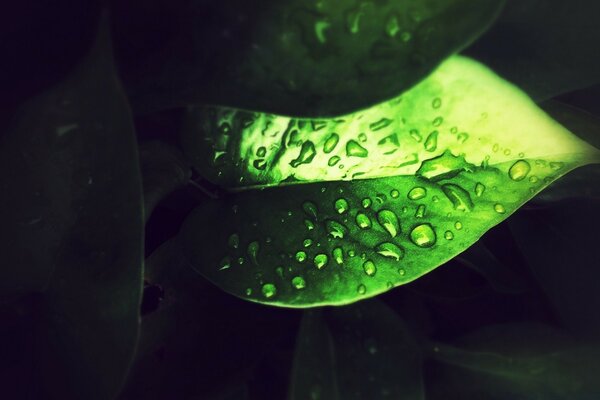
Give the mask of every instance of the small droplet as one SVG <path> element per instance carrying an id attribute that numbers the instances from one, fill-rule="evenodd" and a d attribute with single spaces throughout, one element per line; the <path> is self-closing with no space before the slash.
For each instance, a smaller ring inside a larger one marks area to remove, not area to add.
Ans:
<path id="1" fill-rule="evenodd" d="M 225 257 L 220 261 L 219 266 L 219 270 L 225 270 L 230 268 L 231 266 L 231 261 L 230 257 Z"/>
<path id="2" fill-rule="evenodd" d="M 298 251 L 295 255 L 296 260 L 299 262 L 303 262 L 306 260 L 307 256 L 306 252 L 302 251 Z"/>
<path id="3" fill-rule="evenodd" d="M 393 198 L 398 198 L 399 196 L 399 191 L 395 189 L 393 189 L 392 191 L 391 189 L 390 196 Z"/>
<path id="4" fill-rule="evenodd" d="M 407 42 L 411 40 L 412 36 L 410 32 L 403 32 L 400 37 L 402 41 L 406 43 Z"/>
<path id="5" fill-rule="evenodd" d="M 239 246 L 239 235 L 234 233 L 230 235 L 228 240 L 228 244 L 230 248 L 237 249 Z"/>
<path id="6" fill-rule="evenodd" d="M 387 19 L 385 30 L 387 35 L 392 38 L 396 36 L 400 29 L 398 21 L 396 17 L 397 16 L 392 15 Z"/>
<path id="7" fill-rule="evenodd" d="M 315 256 L 313 261 L 315 266 L 318 268 L 316 269 L 321 269 L 325 267 L 327 265 L 328 261 L 328 257 L 326 254 L 320 253 Z"/>
<path id="8" fill-rule="evenodd" d="M 338 265 L 342 265 L 344 260 L 343 259 L 343 252 L 342 248 L 338 247 L 337 247 L 333 249 L 332 254 L 334 260 Z"/>
<path id="9" fill-rule="evenodd" d="M 267 163 L 264 159 L 258 159 L 253 161 L 253 167 L 258 170 L 262 170 L 266 169 Z"/>
<path id="10" fill-rule="evenodd" d="M 479 183 L 476 183 L 474 191 L 477 197 L 481 197 L 483 194 L 486 188 L 483 184 L 478 182 Z"/>
<path id="11" fill-rule="evenodd" d="M 375 249 L 377 253 L 385 257 L 394 259 L 394 260 L 398 261 L 404 257 L 404 249 L 403 249 L 395 244 L 390 242 L 384 242 L 378 245 L 377 245 Z"/>
<path id="12" fill-rule="evenodd" d="M 357 292 L 362 295 L 366 294 L 366 292 L 367 290 L 365 285 L 363 284 L 359 284 L 357 288 Z"/>
<path id="13" fill-rule="evenodd" d="M 442 190 L 446 196 L 451 202 L 453 205 L 454 209 L 461 211 L 470 211 L 473 209 L 474 205 L 468 192 L 461 187 L 455 184 L 446 184 L 442 186 Z"/>
<path id="14" fill-rule="evenodd" d="M 494 206 L 494 210 L 498 213 L 500 214 L 504 214 L 506 212 L 505 208 L 502 204 L 498 203 L 497 202 Z"/>
<path id="15" fill-rule="evenodd" d="M 527 161 L 523 160 L 518 160 L 511 166 L 508 172 L 510 178 L 515 181 L 520 181 L 526 178 L 529 173 L 531 169 L 530 165 Z"/>
<path id="16" fill-rule="evenodd" d="M 403 269 L 402 268 L 398 269 L 398 272 L 400 276 L 404 276 L 406 273 L 407 272 Z"/>
<path id="17" fill-rule="evenodd" d="M 457 230 L 461 230 L 463 227 L 462 223 L 460 221 L 456 221 L 454 225 L 455 229 Z"/>
<path id="18" fill-rule="evenodd" d="M 367 141 L 367 137 L 365 133 L 360 133 L 358 137 L 359 141 L 364 143 L 365 142 Z"/>
<path id="19" fill-rule="evenodd" d="M 550 161 L 549 166 L 552 170 L 557 170 L 561 169 L 564 165 L 564 163 L 560 162 L 551 162 Z"/>
<path id="20" fill-rule="evenodd" d="M 348 252 L 347 251 L 349 257 L 355 257 L 356 253 L 354 249 L 349 249 Z"/>
<path id="21" fill-rule="evenodd" d="M 257 149 L 256 154 L 259 157 L 264 157 L 266 154 L 266 148 L 263 146 L 262 146 Z"/>
<path id="22" fill-rule="evenodd" d="M 362 229 L 369 229 L 372 225 L 371 221 L 367 215 L 359 212 L 356 216 L 356 224 Z"/>
<path id="23" fill-rule="evenodd" d="M 247 296 L 250 296 L 252 294 L 252 290 L 251 288 L 247 288 L 245 292 Z"/>
<path id="24" fill-rule="evenodd" d="M 245 261 L 246 260 L 242 257 L 239 257 L 237 261 L 238 261 L 238 264 L 242 265 Z"/>
<path id="25" fill-rule="evenodd" d="M 435 98 L 432 102 L 432 108 L 437 109 L 439 109 L 440 108 L 442 104 L 442 100 L 438 97 L 439 98 Z"/>
<path id="26" fill-rule="evenodd" d="M 439 116 L 432 121 L 432 125 L 435 127 L 439 127 L 443 122 L 443 117 Z"/>
<path id="27" fill-rule="evenodd" d="M 415 129 L 411 129 L 409 133 L 410 135 L 415 141 L 419 143 L 422 141 L 422 137 L 419 132 L 419 131 Z"/>
<path id="28" fill-rule="evenodd" d="M 357 142 L 353 140 L 349 140 L 346 145 L 346 155 L 349 157 L 355 157 L 366 158 L 368 155 L 368 151 Z"/>
<path id="29" fill-rule="evenodd" d="M 430 224 L 421 224 L 413 228 L 410 234 L 410 238 L 413 243 L 418 246 L 423 248 L 427 248 L 433 246 L 436 242 L 436 236 L 435 232 Z"/>
<path id="30" fill-rule="evenodd" d="M 292 285 L 295 289 L 300 290 L 305 288 L 306 287 L 306 283 L 304 278 L 300 276 L 294 276 L 296 277 L 292 278 Z"/>
<path id="31" fill-rule="evenodd" d="M 254 241 L 249 243 L 247 248 L 247 252 L 250 257 L 250 258 L 254 264 L 258 264 L 257 259 L 258 252 L 260 248 L 260 245 L 258 241 Z"/>
<path id="32" fill-rule="evenodd" d="M 397 215 L 393 212 L 384 208 L 377 213 L 377 220 L 382 227 L 389 233 L 392 238 L 396 237 L 400 232 L 400 223 Z"/>
<path id="33" fill-rule="evenodd" d="M 377 131 L 386 127 L 390 125 L 390 124 L 394 121 L 386 118 L 383 118 L 378 121 L 370 124 L 369 127 L 372 131 Z"/>
<path id="34" fill-rule="evenodd" d="M 537 183 L 539 180 L 540 179 L 536 176 L 532 176 L 529 178 L 529 182 L 532 183 Z"/>
<path id="35" fill-rule="evenodd" d="M 336 165 L 341 159 L 341 157 L 337 156 L 333 156 L 329 158 L 328 162 L 328 166 L 332 167 Z M 339 166 L 342 167 L 344 166 Z"/>
<path id="36" fill-rule="evenodd" d="M 277 267 L 275 271 L 276 271 L 277 275 L 281 278 L 283 278 L 284 274 L 284 270 L 283 267 L 279 266 L 280 267 Z"/>
<path id="37" fill-rule="evenodd" d="M 262 286 L 262 293 L 265 298 L 271 298 L 276 295 L 277 291 L 276 287 L 274 284 L 270 283 L 267 283 Z"/>
<path id="38" fill-rule="evenodd" d="M 305 141 L 302 145 L 300 153 L 296 159 L 291 161 L 290 164 L 293 168 L 296 168 L 302 164 L 306 164 L 312 162 L 316 154 L 315 145 L 310 141 Z"/>
<path id="39" fill-rule="evenodd" d="M 306 229 L 310 231 L 314 229 L 314 223 L 308 219 L 304 220 L 304 221 L 306 228 Z"/>
<path id="40" fill-rule="evenodd" d="M 469 134 L 466 132 L 462 132 L 457 135 L 457 141 L 461 143 L 465 143 L 469 138 Z"/>
<path id="41" fill-rule="evenodd" d="M 454 234 L 450 231 L 449 230 L 445 232 L 444 236 L 446 240 L 453 240 L 454 236 Z"/>
<path id="42" fill-rule="evenodd" d="M 511 150 L 509 149 L 505 149 L 503 153 L 503 154 L 507 156 L 511 154 Z"/>
<path id="43" fill-rule="evenodd" d="M 314 242 L 310 239 L 308 238 L 303 241 L 303 246 L 306 248 L 310 247 L 313 243 Z"/>
<path id="44" fill-rule="evenodd" d="M 458 128 L 455 126 L 451 128 L 450 131 L 452 134 L 456 134 L 458 132 Z"/>
<path id="45" fill-rule="evenodd" d="M 316 204 L 310 201 L 305 201 L 302 206 L 305 213 L 310 217 L 317 219 L 318 210 Z"/>
<path id="46" fill-rule="evenodd" d="M 437 149 L 438 131 L 436 130 L 437 131 L 432 131 L 428 136 L 426 140 L 425 139 L 424 147 L 426 151 L 431 152 L 435 151 Z"/>
<path id="47" fill-rule="evenodd" d="M 498 152 L 500 148 L 499 144 L 497 143 L 493 145 L 492 150 L 494 152 Z"/>
<path id="48" fill-rule="evenodd" d="M 328 233 L 331 237 L 339 239 L 343 239 L 347 232 L 347 228 L 345 226 L 338 222 L 333 220 L 328 220 L 324 223 L 326 224 L 326 229 Z"/>
<path id="49" fill-rule="evenodd" d="M 382 193 L 378 193 L 377 195 L 376 193 L 375 199 L 377 203 L 382 204 L 386 201 L 386 195 Z"/>
<path id="50" fill-rule="evenodd" d="M 372 277 L 376 274 L 377 270 L 376 266 L 374 262 L 370 260 L 368 260 L 363 263 L 363 269 L 366 275 L 370 277 Z"/>
<path id="51" fill-rule="evenodd" d="M 369 198 L 363 198 L 361 202 L 363 208 L 369 208 L 372 204 L 372 200 Z"/>
<path id="52" fill-rule="evenodd" d="M 418 206 L 415 212 L 415 217 L 418 218 L 423 218 L 425 214 L 426 208 L 426 206 L 422 204 Z"/>
<path id="53" fill-rule="evenodd" d="M 329 153 L 333 151 L 337 145 L 339 141 L 339 135 L 336 133 L 331 133 L 324 143 L 323 148 L 324 153 Z"/>
<path id="54" fill-rule="evenodd" d="M 342 198 L 340 198 L 335 201 L 334 206 L 338 214 L 343 214 L 347 212 L 349 208 L 349 205 L 346 199 Z"/>
<path id="55" fill-rule="evenodd" d="M 411 200 L 419 200 L 426 197 L 427 193 L 426 189 L 422 187 L 414 187 L 408 192 L 407 197 Z"/>

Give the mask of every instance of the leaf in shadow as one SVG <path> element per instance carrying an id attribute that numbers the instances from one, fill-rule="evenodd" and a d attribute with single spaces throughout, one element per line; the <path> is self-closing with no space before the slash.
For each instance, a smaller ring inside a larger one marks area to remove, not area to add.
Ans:
<path id="1" fill-rule="evenodd" d="M 68 78 L 47 91 L 25 101 L 18 107 L 0 144 L 0 184 L 2 188 L 0 240 L 3 257 L 0 294 L 6 307 L 19 309 L 18 318 L 25 325 L 2 325 L 2 335 L 27 337 L 16 346 L 10 341 L 2 341 L 2 354 L 15 354 L 21 365 L 20 376 L 27 384 L 2 376 L 2 393 L 21 398 L 72 398 L 107 399 L 117 394 L 128 371 L 137 340 L 142 268 L 142 201 L 137 149 L 128 106 L 117 79 L 111 56 L 108 19 L 104 16 L 93 50 Z M 2 362 L 11 358 L 2 356 Z"/>
<path id="2" fill-rule="evenodd" d="M 399 2 L 378 1 L 328 0 L 310 4 L 301 0 L 263 0 L 260 5 L 243 0 L 225 0 L 217 2 L 198 1 L 176 2 L 177 6 L 170 6 L 165 2 L 152 7 L 142 6 L 143 12 L 138 13 L 136 7 L 121 9 L 115 28 L 122 72 L 135 110 L 144 112 L 192 104 L 216 104 L 289 115 L 320 116 L 347 113 L 390 98 L 407 89 L 423 78 L 445 58 L 467 46 L 488 27 L 504 4 L 504 0 L 410 0 Z M 139 35 L 140 30 L 150 32 L 156 25 L 165 30 L 170 41 L 158 36 L 156 48 L 148 44 L 147 35 Z"/>
<path id="3" fill-rule="evenodd" d="M 371 300 L 346 307 L 311 310 L 305 311 L 297 341 L 289 398 L 293 400 L 298 399 L 408 399 L 424 399 L 420 351 L 407 327 L 389 307 L 377 300 Z"/>

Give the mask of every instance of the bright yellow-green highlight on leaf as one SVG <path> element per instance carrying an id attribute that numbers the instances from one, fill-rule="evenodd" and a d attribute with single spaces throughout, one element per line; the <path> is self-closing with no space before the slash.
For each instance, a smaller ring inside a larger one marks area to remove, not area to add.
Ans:
<path id="1" fill-rule="evenodd" d="M 572 169 L 600 159 L 598 150 L 583 142 L 540 110 L 525 94 L 477 62 L 457 55 L 443 63 L 430 77 L 397 98 L 362 111 L 326 120 L 307 120 L 221 108 L 202 108 L 193 116 L 203 123 L 188 131 L 185 139 L 199 171 L 216 183 L 234 190 L 230 196 L 200 206 L 187 220 L 180 235 L 188 260 L 203 274 L 228 292 L 253 301 L 290 307 L 346 304 L 381 293 L 420 277 L 468 248 L 493 226 L 501 222 L 542 189 Z M 239 237 L 239 247 L 228 246 L 230 236 Z M 222 260 L 239 260 L 228 264 Z"/>

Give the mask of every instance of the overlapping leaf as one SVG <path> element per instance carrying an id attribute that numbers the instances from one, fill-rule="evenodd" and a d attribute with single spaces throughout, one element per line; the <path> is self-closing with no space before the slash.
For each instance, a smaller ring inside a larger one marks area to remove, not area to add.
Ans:
<path id="1" fill-rule="evenodd" d="M 184 224 L 181 234 L 186 255 L 199 271 L 227 291 L 250 300 L 295 307 L 348 303 L 369 297 L 414 280 L 463 251 L 494 225 L 498 224 L 551 182 L 578 166 L 598 160 L 598 151 L 552 120 L 523 93 L 471 59 L 455 57 L 445 62 L 426 80 L 394 100 L 351 114 L 330 120 L 303 120 L 228 109 L 198 109 L 200 125 L 193 122 L 183 140 L 198 170 L 214 182 L 235 190 L 232 194 L 199 207 Z"/>

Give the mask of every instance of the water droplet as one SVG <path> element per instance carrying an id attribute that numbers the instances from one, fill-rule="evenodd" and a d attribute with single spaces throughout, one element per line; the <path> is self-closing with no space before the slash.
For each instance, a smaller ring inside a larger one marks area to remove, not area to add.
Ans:
<path id="1" fill-rule="evenodd" d="M 219 270 L 225 270 L 230 268 L 231 266 L 231 261 L 230 257 L 225 257 L 220 261 L 219 266 Z"/>
<path id="2" fill-rule="evenodd" d="M 320 20 L 315 22 L 314 27 L 315 34 L 317 38 L 318 41 L 322 44 L 326 43 L 327 39 L 325 33 L 326 30 L 330 28 L 331 23 L 329 21 L 325 20 Z"/>
<path id="3" fill-rule="evenodd" d="M 262 293 L 265 298 L 271 298 L 276 295 L 277 291 L 276 287 L 274 284 L 270 283 L 267 283 L 262 286 Z"/>
<path id="4" fill-rule="evenodd" d="M 304 221 L 307 231 L 308 229 L 309 231 L 314 229 L 314 223 L 311 221 L 307 219 L 305 220 Z"/>
<path id="5" fill-rule="evenodd" d="M 361 202 L 363 208 L 369 208 L 372 204 L 372 200 L 369 198 L 363 198 Z"/>
<path id="6" fill-rule="evenodd" d="M 395 189 L 393 189 L 392 191 L 391 189 L 390 196 L 393 198 L 398 198 L 399 196 L 399 191 Z"/>
<path id="7" fill-rule="evenodd" d="M 229 123 L 225 122 L 224 122 L 220 124 L 219 129 L 220 133 L 224 135 L 226 135 L 231 131 L 231 127 Z"/>
<path id="8" fill-rule="evenodd" d="M 539 180 L 540 179 L 536 176 L 532 176 L 529 178 L 529 182 L 532 183 L 537 183 Z"/>
<path id="9" fill-rule="evenodd" d="M 426 197 L 427 196 L 427 192 L 425 188 L 421 187 L 415 187 L 411 189 L 407 195 L 407 197 L 411 200 L 419 200 Z"/>
<path id="10" fill-rule="evenodd" d="M 356 224 L 362 229 L 367 229 L 371 227 L 371 221 L 367 215 L 359 212 L 356 216 Z"/>
<path id="11" fill-rule="evenodd" d="M 343 259 L 343 252 L 342 248 L 338 247 L 337 247 L 333 249 L 332 254 L 333 258 L 338 265 L 342 265 L 344 260 Z"/>
<path id="12" fill-rule="evenodd" d="M 230 248 L 237 249 L 239 246 L 239 235 L 234 233 L 230 235 L 228 240 L 228 244 Z"/>
<path id="13" fill-rule="evenodd" d="M 258 159 L 253 161 L 253 167 L 258 170 L 263 170 L 266 168 L 267 164 L 266 160 L 262 159 Z"/>
<path id="14" fill-rule="evenodd" d="M 328 166 L 332 167 L 336 165 L 341 159 L 341 157 L 337 156 L 333 156 L 329 158 L 328 162 Z M 340 168 L 343 168 L 343 166 L 340 166 Z"/>
<path id="15" fill-rule="evenodd" d="M 251 288 L 247 288 L 245 292 L 247 296 L 250 296 L 252 294 L 252 290 Z"/>
<path id="16" fill-rule="evenodd" d="M 329 153 L 333 151 L 337 145 L 339 141 L 339 135 L 336 133 L 331 133 L 324 143 L 323 149 L 324 153 Z"/>
<path id="17" fill-rule="evenodd" d="M 349 207 L 347 200 L 343 198 L 340 198 L 335 201 L 334 206 L 338 214 L 343 214 L 348 211 Z"/>
<path id="18" fill-rule="evenodd" d="M 237 261 L 238 261 L 238 264 L 242 265 L 244 263 L 245 259 L 243 257 L 239 257 Z"/>
<path id="19" fill-rule="evenodd" d="M 411 129 L 409 133 L 412 138 L 417 142 L 419 143 L 422 141 L 422 137 L 417 129 Z"/>
<path id="20" fill-rule="evenodd" d="M 318 211 L 316 204 L 310 201 L 305 201 L 302 205 L 304 212 L 310 217 L 317 219 L 317 215 Z"/>
<path id="21" fill-rule="evenodd" d="M 293 168 L 297 168 L 300 164 L 306 164 L 312 162 L 316 154 L 315 145 L 310 141 L 305 141 L 302 145 L 300 153 L 296 159 L 291 161 L 290 164 Z"/>
<path id="22" fill-rule="evenodd" d="M 442 190 L 446 196 L 451 202 L 453 205 L 454 209 L 461 211 L 470 211 L 473 209 L 474 205 L 468 192 L 461 187 L 455 184 L 446 184 L 442 186 Z"/>
<path id="23" fill-rule="evenodd" d="M 406 43 L 407 42 L 411 40 L 412 36 L 410 32 L 403 32 L 400 37 L 402 41 Z"/>
<path id="24" fill-rule="evenodd" d="M 296 277 L 292 278 L 292 285 L 295 289 L 300 290 L 305 288 L 306 287 L 306 283 L 304 278 L 300 276 L 294 276 Z"/>
<path id="25" fill-rule="evenodd" d="M 454 156 L 450 151 L 446 151 L 439 156 L 423 161 L 416 174 L 431 180 L 438 181 L 444 179 L 449 179 L 457 175 L 463 171 L 474 171 L 474 165 L 467 163 L 463 156 Z"/>
<path id="26" fill-rule="evenodd" d="M 506 211 L 503 205 L 499 203 L 498 203 L 494 205 L 494 209 L 497 213 L 502 214 L 504 214 Z"/>
<path id="27" fill-rule="evenodd" d="M 372 131 L 377 131 L 386 127 L 390 125 L 390 124 L 394 121 L 386 118 L 383 118 L 378 121 L 370 124 L 369 127 Z"/>
<path id="28" fill-rule="evenodd" d="M 319 269 L 321 269 L 325 267 L 327 265 L 328 261 L 328 257 L 326 254 L 320 253 L 315 256 L 313 262 L 314 260 L 314 265 Z"/>
<path id="29" fill-rule="evenodd" d="M 259 157 L 264 157 L 266 154 L 266 148 L 263 146 L 262 146 L 257 149 L 256 154 Z"/>
<path id="30" fill-rule="evenodd" d="M 454 234 L 450 231 L 449 230 L 445 232 L 444 236 L 446 240 L 453 240 L 454 236 Z"/>
<path id="31" fill-rule="evenodd" d="M 455 126 L 451 128 L 450 131 L 452 134 L 456 134 L 458 132 L 458 128 Z"/>
<path id="32" fill-rule="evenodd" d="M 435 127 L 439 127 L 443 122 L 443 117 L 439 116 L 432 121 L 432 125 Z"/>
<path id="33" fill-rule="evenodd" d="M 376 266 L 374 262 L 370 260 L 368 260 L 363 263 L 363 269 L 366 275 L 370 277 L 372 277 L 376 274 L 377 270 Z"/>
<path id="34" fill-rule="evenodd" d="M 254 264 L 258 264 L 257 259 L 258 252 L 260 248 L 260 245 L 258 241 L 254 241 L 250 243 L 249 243 L 247 248 L 247 252 L 250 257 L 250 258 Z"/>
<path id="35" fill-rule="evenodd" d="M 358 137 L 359 141 L 364 143 L 365 142 L 367 141 L 367 137 L 365 133 L 360 133 Z"/>
<path id="36" fill-rule="evenodd" d="M 422 204 L 418 206 L 415 212 L 415 217 L 418 218 L 423 218 L 425 214 L 426 208 L 426 206 Z"/>
<path id="37" fill-rule="evenodd" d="M 495 143 L 492 148 L 493 153 L 494 152 L 498 152 L 500 148 L 499 144 L 497 143 Z"/>
<path id="38" fill-rule="evenodd" d="M 518 160 L 510 167 L 508 173 L 510 178 L 515 181 L 520 181 L 526 178 L 529 173 L 531 169 L 530 165 L 527 161 L 523 160 Z"/>
<path id="39" fill-rule="evenodd" d="M 503 153 L 507 156 L 511 154 L 511 150 L 509 149 L 505 149 Z"/>
<path id="40" fill-rule="evenodd" d="M 303 241 L 303 246 L 306 248 L 310 247 L 313 243 L 314 242 L 310 239 L 308 238 Z"/>
<path id="41" fill-rule="evenodd" d="M 283 267 L 279 266 L 280 267 L 277 267 L 275 271 L 276 271 L 277 275 L 281 278 L 283 278 L 284 272 L 284 271 Z"/>
<path id="42" fill-rule="evenodd" d="M 382 193 L 378 193 L 377 195 L 376 193 L 375 199 L 377 203 L 382 204 L 386 201 L 386 195 Z"/>
<path id="43" fill-rule="evenodd" d="M 392 238 L 396 237 L 400 231 L 400 225 L 399 220 L 395 213 L 386 209 L 382 209 L 377 214 L 377 220 L 382 227 L 389 233 Z"/>
<path id="44" fill-rule="evenodd" d="M 461 143 L 465 143 L 468 139 L 469 138 L 469 134 L 465 132 L 462 132 L 457 135 L 457 141 Z"/>
<path id="45" fill-rule="evenodd" d="M 326 224 L 326 229 L 329 235 L 334 238 L 343 239 L 347 232 L 347 228 L 345 226 L 338 222 L 333 220 L 328 220 L 324 223 Z"/>
<path id="46" fill-rule="evenodd" d="M 404 276 L 406 273 L 407 272 L 403 269 L 401 267 L 398 271 L 398 272 L 400 276 Z"/>
<path id="47" fill-rule="evenodd" d="M 353 140 L 349 140 L 346 145 L 346 155 L 349 157 L 359 157 L 364 158 L 368 156 L 368 151 L 357 142 Z"/>
<path id="48" fill-rule="evenodd" d="M 439 98 L 435 98 L 432 102 L 432 108 L 437 109 L 441 108 L 442 102 L 441 98 L 437 97 Z"/>
<path id="49" fill-rule="evenodd" d="M 463 227 L 462 223 L 460 221 L 456 221 L 454 225 L 455 229 L 457 230 L 461 230 Z"/>
<path id="50" fill-rule="evenodd" d="M 306 252 L 302 251 L 298 251 L 295 255 L 296 260 L 299 262 L 303 262 L 306 260 L 307 256 Z"/>
<path id="51" fill-rule="evenodd" d="M 483 184 L 478 182 L 477 184 L 476 182 L 475 188 L 474 190 L 477 197 L 481 197 L 483 194 L 486 188 Z"/>
<path id="52" fill-rule="evenodd" d="M 549 166 L 552 170 L 557 170 L 561 169 L 564 165 L 564 163 L 560 162 L 551 162 L 550 161 Z"/>
<path id="53" fill-rule="evenodd" d="M 436 236 L 435 232 L 430 224 L 421 224 L 413 228 L 410 234 L 410 238 L 413 243 L 418 246 L 423 248 L 427 248 L 433 246 L 436 241 Z"/>
<path id="54" fill-rule="evenodd" d="M 348 252 L 347 251 L 349 257 L 353 257 L 357 254 L 356 253 L 354 249 L 349 249 Z"/>
<path id="55" fill-rule="evenodd" d="M 375 249 L 377 253 L 385 257 L 394 259 L 394 260 L 398 261 L 404 257 L 405 250 L 395 244 L 390 242 L 384 242 L 378 245 L 377 245 Z"/>
<path id="56" fill-rule="evenodd" d="M 385 30 L 387 35 L 392 38 L 396 36 L 400 29 L 398 21 L 396 17 L 397 16 L 392 15 L 387 19 Z"/>
<path id="57" fill-rule="evenodd" d="M 363 284 L 359 284 L 357 288 L 357 292 L 362 295 L 366 294 L 366 292 L 367 290 L 365 285 Z"/>
<path id="58" fill-rule="evenodd" d="M 428 136 L 426 140 L 425 139 L 424 147 L 426 151 L 431 152 L 435 151 L 437 149 L 438 131 L 436 130 L 437 131 L 432 131 Z"/>

